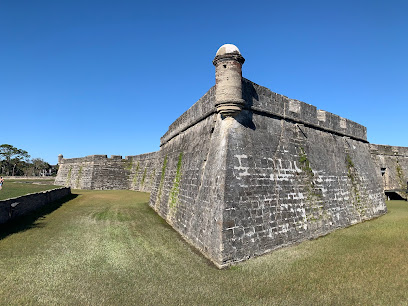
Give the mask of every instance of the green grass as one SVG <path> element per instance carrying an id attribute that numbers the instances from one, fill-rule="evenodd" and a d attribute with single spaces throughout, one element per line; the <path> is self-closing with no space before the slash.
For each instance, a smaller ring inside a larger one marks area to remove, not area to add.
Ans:
<path id="1" fill-rule="evenodd" d="M 22 196 L 30 193 L 34 193 L 53 189 L 58 188 L 58 186 L 52 185 L 50 181 L 49 184 L 32 184 L 36 182 L 32 181 L 6 180 L 3 186 L 3 188 L 0 192 L 0 200 Z"/>
<path id="2" fill-rule="evenodd" d="M 279 250 L 224 270 L 218 270 L 185 241 L 147 206 L 149 194 L 129 191 L 75 191 L 79 196 L 50 211 L 33 223 L 21 223 L 3 233 L 0 243 L 0 305 L 39 304 L 56 305 L 271 305 L 379 304 L 384 305 L 408 304 L 408 203 L 399 201 L 388 202 L 389 213 L 383 217 L 334 232 L 324 237 Z"/>

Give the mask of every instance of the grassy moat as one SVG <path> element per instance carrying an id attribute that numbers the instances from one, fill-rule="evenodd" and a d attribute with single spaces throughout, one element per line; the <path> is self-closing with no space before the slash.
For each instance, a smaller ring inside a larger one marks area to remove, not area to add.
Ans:
<path id="1" fill-rule="evenodd" d="M 408 300 L 408 204 L 403 201 L 392 201 L 387 203 L 389 211 L 385 216 L 332 233 L 324 237 L 279 250 L 224 270 L 218 270 L 185 241 L 148 206 L 149 194 L 130 191 L 95 191 L 73 190 L 74 195 L 68 202 L 56 204 L 53 211 L 45 211 L 35 221 L 28 219 L 0 232 L 0 305 L 40 304 L 51 305 L 196 305 L 240 305 L 383 304 L 406 304 Z"/>

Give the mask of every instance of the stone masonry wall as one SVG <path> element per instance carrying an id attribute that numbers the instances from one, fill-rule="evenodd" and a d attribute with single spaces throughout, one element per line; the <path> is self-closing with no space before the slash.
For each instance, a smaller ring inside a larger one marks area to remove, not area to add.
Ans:
<path id="1" fill-rule="evenodd" d="M 71 187 L 77 189 L 91 189 L 92 182 L 93 160 L 93 156 L 88 156 L 81 158 L 63 159 L 61 164 L 59 165 L 59 169 L 54 183 L 55 185 Z"/>
<path id="2" fill-rule="evenodd" d="M 149 192 L 152 185 L 152 178 L 155 174 L 157 161 L 156 163 L 157 152 L 133 156 L 128 156 L 124 159 L 119 156 L 112 156 L 108 159 L 106 155 L 93 155 L 81 158 L 63 159 L 60 164 L 55 183 L 57 185 L 67 186 L 77 189 L 96 189 L 100 190 L 109 189 L 128 189 Z"/>
<path id="3" fill-rule="evenodd" d="M 384 214 L 386 210 L 380 180 L 369 157 L 369 147 L 368 143 L 337 135 L 281 119 L 255 114 L 245 110 L 234 123 L 228 136 L 227 173 L 225 203 L 223 219 L 223 264 L 240 261 L 292 243 L 320 236 L 339 228 L 344 227 Z"/>
<path id="4" fill-rule="evenodd" d="M 55 184 L 87 189 L 129 189 L 151 192 L 150 206 L 187 240 L 219 267 L 229 265 L 292 243 L 320 236 L 337 229 L 379 216 L 386 212 L 380 172 L 370 157 L 370 147 L 366 137 L 366 128 L 354 122 L 322 110 L 318 110 L 313 106 L 275 93 L 243 78 L 242 92 L 245 103 L 244 109 L 236 118 L 225 118 L 216 112 L 214 87 L 173 123 L 161 139 L 159 152 L 127 157 L 123 160 L 119 157 L 93 156 L 77 159 L 62 159 Z"/>
<path id="5" fill-rule="evenodd" d="M 159 172 L 159 165 L 158 152 L 154 152 L 133 156 L 126 156 L 127 162 L 125 162 L 127 168 L 130 172 L 128 182 L 129 189 L 139 191 L 150 192 L 153 186 L 157 172 Z"/>
<path id="6" fill-rule="evenodd" d="M 161 143 L 159 171 L 156 175 L 156 181 L 151 193 L 150 206 L 154 209 L 185 238 L 202 252 L 206 256 L 216 262 L 222 262 L 222 214 L 224 194 L 225 166 L 226 148 L 223 142 L 225 129 L 222 125 L 221 117 L 214 112 L 214 90 L 212 89 L 182 116 L 183 120 L 171 126 L 168 133 L 163 137 Z M 197 123 L 196 118 L 204 118 Z"/>
<path id="7" fill-rule="evenodd" d="M 318 110 L 313 106 L 272 92 L 266 88 L 243 79 L 243 96 L 246 102 L 245 110 L 235 118 L 223 118 L 212 109 L 214 99 L 212 89 L 180 118 L 184 118 L 172 125 L 161 141 L 159 172 L 151 195 L 150 205 L 170 224 L 189 241 L 220 267 L 247 259 L 286 245 L 325 234 L 331 231 L 384 214 L 386 210 L 379 176 L 370 157 L 370 149 L 366 137 L 366 129 L 359 124 L 324 111 Z M 192 109 L 206 109 L 205 116 L 197 115 Z M 201 104 L 207 103 L 207 109 Z"/>
<path id="8" fill-rule="evenodd" d="M 317 109 L 313 106 L 276 94 L 265 88 L 244 79 L 244 95 L 247 109 L 235 118 L 228 134 L 227 145 L 228 149 L 227 162 L 225 205 L 223 213 L 223 260 L 222 265 L 243 260 L 289 244 L 323 235 L 337 228 L 345 227 L 384 214 L 386 210 L 381 184 L 381 180 L 370 157 L 370 147 L 366 140 L 366 128 L 351 121 Z"/>
<path id="9" fill-rule="evenodd" d="M 281 118 L 295 123 L 302 124 L 337 135 L 345 136 L 367 142 L 367 133 L 365 127 L 355 122 L 323 110 L 318 110 L 315 106 L 275 93 L 268 89 L 243 78 L 243 97 L 246 102 L 245 108 L 250 110 L 254 113 Z"/>
<path id="10" fill-rule="evenodd" d="M 29 214 L 36 210 L 71 194 L 70 188 L 56 188 L 56 189 L 30 194 L 23 196 L 0 201 L 0 224 L 3 224 L 9 221 L 14 220 L 21 217 Z"/>
<path id="11" fill-rule="evenodd" d="M 92 176 L 91 184 L 90 189 L 102 190 L 109 189 L 129 189 L 128 184 L 128 179 L 129 173 L 127 169 L 125 169 L 125 160 L 120 156 L 115 155 L 108 158 L 104 155 L 93 155 L 93 161 L 91 170 Z M 75 179 L 80 180 L 80 175 Z"/>
<path id="12" fill-rule="evenodd" d="M 384 190 L 407 189 L 408 177 L 408 147 L 401 147 L 384 145 L 380 145 L 370 144 L 371 156 L 374 162 L 377 175 L 381 175 Z M 407 194 L 403 192 L 398 193 L 404 198 L 407 198 Z"/>

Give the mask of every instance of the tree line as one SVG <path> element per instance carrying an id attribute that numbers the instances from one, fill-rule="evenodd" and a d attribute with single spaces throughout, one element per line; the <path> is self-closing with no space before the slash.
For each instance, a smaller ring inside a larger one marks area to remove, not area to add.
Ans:
<path id="1" fill-rule="evenodd" d="M 8 144 L 2 144 L 0 147 L 0 174 L 3 176 L 41 176 L 51 174 L 50 170 L 52 166 L 40 158 L 31 158 L 27 151 L 20 149 Z"/>

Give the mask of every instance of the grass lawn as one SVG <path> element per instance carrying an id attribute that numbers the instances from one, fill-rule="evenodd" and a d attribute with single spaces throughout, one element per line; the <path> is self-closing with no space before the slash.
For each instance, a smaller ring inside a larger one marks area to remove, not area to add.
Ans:
<path id="1" fill-rule="evenodd" d="M 408 203 L 401 201 L 388 202 L 389 213 L 377 219 L 334 232 L 324 237 L 279 250 L 224 270 L 218 270 L 185 241 L 147 206 L 149 194 L 129 191 L 74 191 L 77 196 L 40 218 L 32 224 L 19 224 L 0 235 L 0 305 L 22 304 L 71 305 L 251 305 L 373 304 L 390 305 L 408 304 Z"/>
<path id="2" fill-rule="evenodd" d="M 47 185 L 42 182 L 42 185 L 37 184 L 33 184 L 34 181 L 21 180 L 5 180 L 2 191 L 0 189 L 0 200 L 17 197 L 31 193 L 34 193 L 53 189 L 58 188 L 58 186 L 52 185 L 52 181 L 49 181 Z"/>

